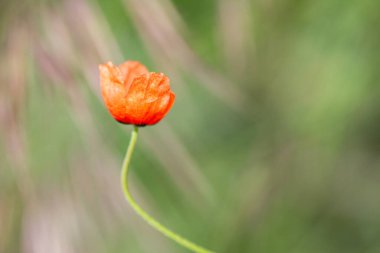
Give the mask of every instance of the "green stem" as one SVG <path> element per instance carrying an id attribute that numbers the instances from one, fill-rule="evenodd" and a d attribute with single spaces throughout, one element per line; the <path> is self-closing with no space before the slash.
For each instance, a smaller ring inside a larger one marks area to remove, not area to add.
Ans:
<path id="1" fill-rule="evenodd" d="M 121 173 L 121 182 L 124 194 L 126 199 L 139 216 L 141 216 L 147 223 L 160 232 L 184 247 L 194 252 L 201 253 L 215 253 L 191 242 L 188 240 L 178 235 L 161 224 L 144 211 L 136 202 L 130 193 L 128 187 L 128 170 L 131 159 L 135 146 L 137 140 L 138 132 L 138 127 L 134 126 L 130 141 L 125 157 Z"/>

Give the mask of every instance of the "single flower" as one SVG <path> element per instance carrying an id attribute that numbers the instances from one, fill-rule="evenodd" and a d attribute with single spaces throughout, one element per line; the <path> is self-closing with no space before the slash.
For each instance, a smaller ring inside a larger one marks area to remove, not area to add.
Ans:
<path id="1" fill-rule="evenodd" d="M 114 119 L 125 124 L 132 124 L 138 126 L 152 125 L 158 123 L 168 112 L 171 108 L 175 99 L 175 94 L 170 90 L 169 78 L 162 73 L 149 72 L 145 66 L 135 61 L 127 61 L 117 66 L 114 65 L 110 62 L 99 65 L 100 77 L 100 82 L 103 99 L 108 110 Z"/>

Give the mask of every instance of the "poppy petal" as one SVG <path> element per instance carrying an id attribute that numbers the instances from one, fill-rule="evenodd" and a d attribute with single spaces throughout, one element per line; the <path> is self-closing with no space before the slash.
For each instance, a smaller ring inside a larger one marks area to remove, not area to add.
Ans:
<path id="1" fill-rule="evenodd" d="M 113 117 L 118 121 L 125 124 L 144 125 L 152 125 L 157 123 L 165 116 L 172 106 L 175 99 L 175 95 L 170 89 L 169 78 L 162 73 L 149 73 L 145 66 L 138 62 L 128 61 L 115 67 L 110 61 L 106 64 L 99 65 L 100 77 L 100 82 L 102 91 L 102 95 L 106 106 Z"/>

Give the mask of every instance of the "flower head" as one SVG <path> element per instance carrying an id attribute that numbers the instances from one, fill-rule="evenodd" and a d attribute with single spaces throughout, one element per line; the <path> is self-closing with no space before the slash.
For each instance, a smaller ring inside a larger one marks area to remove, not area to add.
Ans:
<path id="1" fill-rule="evenodd" d="M 175 99 L 175 95 L 170 89 L 169 78 L 162 73 L 149 72 L 145 66 L 135 61 L 127 61 L 117 66 L 114 65 L 110 62 L 99 65 L 100 77 L 100 83 L 103 97 L 105 104 L 113 118 L 118 121 L 125 124 L 132 124 L 138 126 L 152 125 L 158 123 L 168 112 L 171 108 Z"/>

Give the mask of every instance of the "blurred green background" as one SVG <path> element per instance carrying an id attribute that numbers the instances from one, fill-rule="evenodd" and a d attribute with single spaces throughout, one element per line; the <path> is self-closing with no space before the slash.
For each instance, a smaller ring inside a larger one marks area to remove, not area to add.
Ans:
<path id="1" fill-rule="evenodd" d="M 119 171 L 132 127 L 119 124 L 110 117 L 101 101 L 97 65 L 110 60 L 117 64 L 128 59 L 141 61 L 152 71 L 164 72 L 171 78 L 171 86 L 177 96 L 175 104 L 166 118 L 156 126 L 141 129 L 137 149 L 132 161 L 131 189 L 138 202 L 161 222 L 180 234 L 216 252 L 241 253 L 380 252 L 380 32 L 380 2 L 371 0 L 282 0 L 214 0 L 192 1 L 168 0 L 103 0 L 28 1 L 19 0 L 0 2 L 0 253 L 71 253 L 75 252 L 110 253 L 126 252 L 167 253 L 188 252 L 150 228 L 136 215 L 123 198 L 119 184 Z"/>

